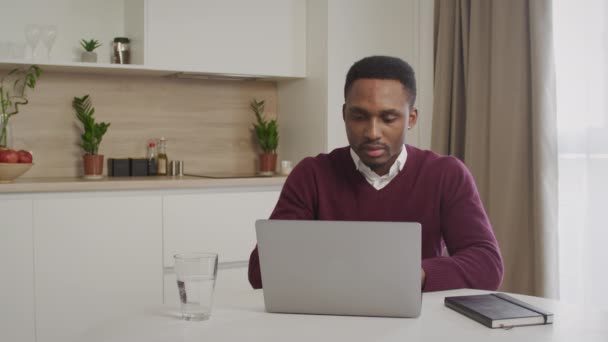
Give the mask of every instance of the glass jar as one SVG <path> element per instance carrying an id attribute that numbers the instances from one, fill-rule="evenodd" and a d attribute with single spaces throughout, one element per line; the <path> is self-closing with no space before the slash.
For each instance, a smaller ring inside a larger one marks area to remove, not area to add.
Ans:
<path id="1" fill-rule="evenodd" d="M 112 50 L 112 63 L 117 64 L 130 64 L 130 42 L 129 38 L 123 37 L 117 37 L 113 39 Z"/>

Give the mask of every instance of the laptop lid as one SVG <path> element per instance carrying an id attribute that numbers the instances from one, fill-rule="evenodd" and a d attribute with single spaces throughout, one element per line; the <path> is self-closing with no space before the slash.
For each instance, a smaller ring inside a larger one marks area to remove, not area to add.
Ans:
<path id="1" fill-rule="evenodd" d="M 309 221 L 295 220 L 257 220 L 256 231 L 265 304 L 267 312 L 372 316 L 405 317 L 416 317 L 420 314 L 421 300 L 421 228 L 420 223 L 396 222 Z"/>

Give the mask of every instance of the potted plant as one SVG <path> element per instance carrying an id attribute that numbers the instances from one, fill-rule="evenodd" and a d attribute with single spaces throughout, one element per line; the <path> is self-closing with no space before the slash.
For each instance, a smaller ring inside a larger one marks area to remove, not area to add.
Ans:
<path id="1" fill-rule="evenodd" d="M 256 118 L 256 122 L 253 126 L 257 142 L 262 151 L 259 157 L 259 175 L 270 176 L 274 175 L 276 168 L 277 157 L 276 150 L 278 146 L 279 136 L 278 131 L 278 127 L 276 119 L 267 120 L 263 115 L 265 102 L 264 100 L 258 101 L 254 98 L 250 103 L 250 107 L 254 113 Z"/>
<path id="2" fill-rule="evenodd" d="M 26 88 L 34 89 L 37 81 L 41 73 L 41 69 L 34 65 L 27 68 L 16 68 L 9 71 L 0 81 L 0 148 L 8 148 L 12 147 L 9 137 L 9 119 L 14 115 L 18 114 L 20 105 L 25 105 L 29 103 L 26 93 Z"/>
<path id="3" fill-rule="evenodd" d="M 102 177 L 103 169 L 104 156 L 97 153 L 103 136 L 111 124 L 103 122 L 96 123 L 94 116 L 95 109 L 91 105 L 89 95 L 86 95 L 81 98 L 74 97 L 72 104 L 78 119 L 82 124 L 83 128 L 83 132 L 80 145 L 85 152 L 83 156 L 84 168 L 84 174 L 85 178 L 97 179 Z"/>
<path id="4" fill-rule="evenodd" d="M 82 52 L 81 57 L 82 62 L 86 62 L 95 63 L 97 62 L 97 54 L 93 51 L 101 45 L 98 40 L 92 39 L 88 40 L 82 39 L 80 42 L 81 46 L 86 50 Z"/>

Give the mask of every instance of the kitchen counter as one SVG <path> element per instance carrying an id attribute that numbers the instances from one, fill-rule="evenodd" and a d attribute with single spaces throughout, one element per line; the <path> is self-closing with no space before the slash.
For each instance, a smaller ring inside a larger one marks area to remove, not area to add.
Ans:
<path id="1" fill-rule="evenodd" d="M 594 341 L 606 341 L 608 330 L 604 321 L 606 316 L 591 307 L 580 307 L 545 298 L 513 294 L 512 296 L 555 313 L 555 324 L 503 329 L 490 329 L 446 307 L 443 302 L 446 296 L 472 295 L 489 292 L 468 289 L 423 293 L 421 316 L 417 318 L 392 318 L 288 314 L 265 313 L 262 290 L 222 290 L 218 288 L 211 317 L 208 321 L 192 322 L 180 320 L 178 307 L 171 305 L 159 306 L 115 316 L 110 319 L 99 321 L 77 336 L 73 340 L 102 342 L 139 341 L 261 341 L 265 342 L 282 341 L 384 341 L 472 341 L 571 341 L 575 340 Z"/>
<path id="2" fill-rule="evenodd" d="M 219 179 L 215 178 L 205 178 L 189 176 L 170 177 L 160 176 L 151 176 L 147 177 L 107 177 L 97 180 L 89 180 L 82 178 L 74 177 L 50 178 L 24 178 L 18 179 L 11 183 L 0 183 L 0 194 L 7 193 L 24 193 L 57 192 L 98 191 L 123 190 L 147 190 L 170 189 L 189 189 L 223 187 L 233 187 L 282 186 L 285 181 L 286 177 L 268 177 L 234 178 Z"/>

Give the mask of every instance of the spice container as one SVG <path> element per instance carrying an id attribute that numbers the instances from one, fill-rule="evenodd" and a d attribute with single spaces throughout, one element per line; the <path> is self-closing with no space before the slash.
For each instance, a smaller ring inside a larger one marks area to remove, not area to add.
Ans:
<path id="1" fill-rule="evenodd" d="M 281 167 L 280 174 L 284 176 L 285 176 L 289 175 L 292 170 L 292 162 L 289 160 L 285 160 L 281 161 Z"/>
<path id="2" fill-rule="evenodd" d="M 174 176 L 183 176 L 184 174 L 183 165 L 183 161 L 179 160 L 173 160 L 170 162 L 169 169 L 169 175 Z"/>
<path id="3" fill-rule="evenodd" d="M 117 64 L 130 64 L 130 42 L 129 38 L 123 37 L 115 37 L 112 46 L 112 63 Z"/>
<path id="4" fill-rule="evenodd" d="M 147 176 L 148 174 L 148 166 L 149 160 L 145 158 L 129 158 L 130 170 L 130 176 L 136 177 L 143 176 Z"/>

